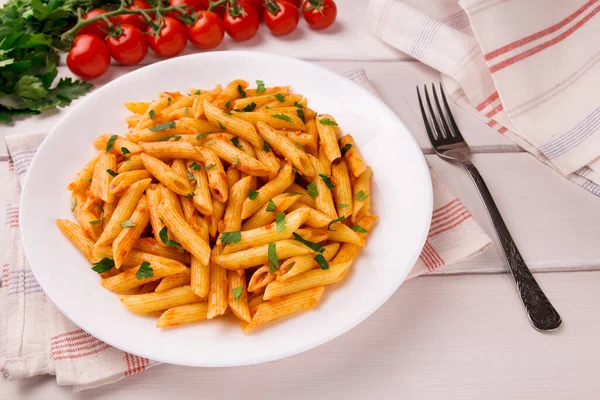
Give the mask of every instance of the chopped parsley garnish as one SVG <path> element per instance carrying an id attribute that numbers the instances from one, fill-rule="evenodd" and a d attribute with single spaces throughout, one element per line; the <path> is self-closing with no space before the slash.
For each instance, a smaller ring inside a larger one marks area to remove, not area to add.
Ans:
<path id="1" fill-rule="evenodd" d="M 210 164 L 206 166 L 205 169 L 205 170 L 209 170 L 216 167 L 218 165 L 214 164 Z"/>
<path id="2" fill-rule="evenodd" d="M 245 112 L 251 112 L 256 108 L 256 104 L 255 102 L 251 102 L 251 103 L 247 105 L 247 106 L 240 110 L 238 111 Z"/>
<path id="3" fill-rule="evenodd" d="M 238 300 L 241 296 L 243 292 L 243 286 L 239 286 L 239 287 L 232 288 L 232 292 L 234 299 L 234 300 Z"/>
<path id="4" fill-rule="evenodd" d="M 322 254 L 325 250 L 326 249 L 316 243 L 308 241 L 303 238 L 298 233 L 294 232 L 293 235 L 295 240 L 300 242 L 311 249 Z"/>
<path id="5" fill-rule="evenodd" d="M 269 269 L 271 274 L 274 273 L 274 269 L 278 269 L 280 268 L 276 251 L 276 243 L 269 243 L 268 246 L 268 251 Z"/>
<path id="6" fill-rule="evenodd" d="M 206 143 L 208 145 L 213 145 L 217 143 L 215 142 L 217 141 L 213 140 Z"/>
<path id="7" fill-rule="evenodd" d="M 152 268 L 150 267 L 150 263 L 146 261 L 144 261 L 141 265 L 136 272 L 136 279 L 140 280 L 154 276 L 154 272 Z"/>
<path id="8" fill-rule="evenodd" d="M 168 97 L 167 101 L 168 99 L 168 105 L 170 105 L 172 101 L 172 98 L 170 97 Z"/>
<path id="9" fill-rule="evenodd" d="M 294 101 L 294 106 L 300 109 L 304 108 L 304 106 L 298 102 L 296 101 Z"/>
<path id="10" fill-rule="evenodd" d="M 121 151 L 123 155 L 130 154 L 129 148 L 128 150 L 126 147 L 121 147 Z"/>
<path id="11" fill-rule="evenodd" d="M 195 178 L 193 174 L 188 171 L 186 171 L 186 174 L 187 176 L 190 181 L 195 180 Z"/>
<path id="12" fill-rule="evenodd" d="M 201 90 L 196 90 L 194 93 L 194 95 L 200 95 L 201 94 Z"/>
<path id="13" fill-rule="evenodd" d="M 255 200 L 258 197 L 259 193 L 258 191 L 253 191 L 255 190 L 250 189 L 248 194 L 248 198 L 251 200 Z"/>
<path id="14" fill-rule="evenodd" d="M 106 153 L 110 152 L 110 151 L 118 137 L 118 135 L 112 135 L 109 139 L 107 143 L 106 152 Z"/>
<path id="15" fill-rule="evenodd" d="M 149 116 L 151 120 L 152 118 L 152 121 L 155 117 L 155 112 L 152 108 L 149 112 Z"/>
<path id="16" fill-rule="evenodd" d="M 333 220 L 328 224 L 327 228 L 329 231 L 333 231 L 333 229 L 331 229 L 331 226 L 332 224 L 344 221 L 346 217 L 344 216 L 341 217 Z"/>
<path id="17" fill-rule="evenodd" d="M 344 145 L 341 150 L 341 155 L 343 156 L 349 151 L 352 146 L 352 144 L 348 143 Z"/>
<path id="18" fill-rule="evenodd" d="M 328 118 L 324 118 L 319 120 L 319 123 L 323 125 L 336 126 L 338 126 L 338 124 L 334 121 Z"/>
<path id="19" fill-rule="evenodd" d="M 355 199 L 360 201 L 365 200 L 369 197 L 365 192 L 361 190 L 355 195 Z"/>
<path id="20" fill-rule="evenodd" d="M 187 115 L 189 113 L 189 109 L 187 106 L 184 110 L 184 115 Z"/>
<path id="21" fill-rule="evenodd" d="M 267 212 L 274 212 L 276 209 L 277 208 L 275 203 L 274 203 L 272 199 L 268 202 L 266 209 Z"/>
<path id="22" fill-rule="evenodd" d="M 107 169 L 106 172 L 110 175 L 114 177 L 118 176 L 117 175 L 117 173 L 111 169 Z"/>
<path id="23" fill-rule="evenodd" d="M 201 166 L 195 162 L 192 162 L 189 166 L 190 169 L 197 171 L 201 169 Z"/>
<path id="24" fill-rule="evenodd" d="M 227 110 L 223 112 L 225 113 L 224 114 L 228 115 L 232 115 L 233 114 L 229 111 Z"/>
<path id="25" fill-rule="evenodd" d="M 307 185 L 307 191 L 310 196 L 314 198 L 316 198 L 318 195 L 318 191 L 317 186 L 315 182 L 312 182 Z"/>
<path id="26" fill-rule="evenodd" d="M 166 226 L 161 229 L 159 233 L 159 237 L 163 243 L 169 246 L 178 248 L 179 249 L 183 249 L 183 248 L 180 243 L 177 242 L 168 238 L 168 230 Z"/>
<path id="27" fill-rule="evenodd" d="M 322 254 L 317 254 L 314 258 L 322 270 L 326 270 L 329 269 L 329 266 L 326 260 Z"/>
<path id="28" fill-rule="evenodd" d="M 349 206 L 349 204 L 337 204 L 336 207 L 339 208 L 345 208 Z"/>
<path id="29" fill-rule="evenodd" d="M 75 197 L 74 196 L 71 204 L 71 211 L 73 211 L 77 204 L 77 198 Z"/>
<path id="30" fill-rule="evenodd" d="M 218 120 L 218 124 L 221 130 L 226 130 L 226 127 L 219 121 Z"/>
<path id="31" fill-rule="evenodd" d="M 158 139 L 158 141 L 169 141 L 171 139 L 175 139 L 173 140 L 177 141 L 181 139 L 181 136 L 177 135 L 172 135 L 164 137 Z"/>
<path id="32" fill-rule="evenodd" d="M 279 93 L 276 93 L 272 95 L 280 102 L 284 102 L 285 100 L 285 96 L 283 94 Z"/>
<path id="33" fill-rule="evenodd" d="M 133 221 L 129 220 L 126 220 L 120 224 L 122 228 L 127 228 L 134 227 L 136 225 Z"/>
<path id="34" fill-rule="evenodd" d="M 230 140 L 236 148 L 241 149 L 243 148 L 242 144 L 241 146 L 237 137 L 234 137 L 231 139 Z"/>
<path id="35" fill-rule="evenodd" d="M 298 142 L 296 142 L 295 145 L 295 147 L 303 150 L 305 148 Z"/>
<path id="36" fill-rule="evenodd" d="M 221 238 L 221 244 L 236 244 L 240 242 L 241 238 L 241 233 L 240 231 L 236 231 L 234 232 L 223 232 Z"/>
<path id="37" fill-rule="evenodd" d="M 265 140 L 263 143 L 263 150 L 268 153 L 269 151 L 270 153 L 270 146 Z"/>
<path id="38" fill-rule="evenodd" d="M 330 177 L 328 175 L 324 174 L 319 174 L 319 175 L 325 183 L 328 188 L 331 189 L 335 189 L 336 187 L 331 181 Z"/>
<path id="39" fill-rule="evenodd" d="M 276 224 L 277 232 L 281 232 L 286 229 L 285 223 L 286 225 L 285 213 L 281 212 L 278 212 L 276 216 Z"/>
<path id="40" fill-rule="evenodd" d="M 359 225 L 353 225 L 351 229 L 354 231 L 362 233 L 366 233 L 369 231 Z"/>
<path id="41" fill-rule="evenodd" d="M 100 218 L 102 219 L 90 221 L 91 226 L 92 225 L 96 225 L 99 224 L 103 222 L 103 218 Z"/>
<path id="42" fill-rule="evenodd" d="M 272 115 L 272 117 L 276 118 L 289 122 L 293 122 L 293 119 L 287 115 L 285 114 L 280 113 Z"/>
<path id="43" fill-rule="evenodd" d="M 305 118 L 304 111 L 302 109 L 298 108 L 296 111 L 296 112 L 298 116 L 302 121 L 303 122 L 305 122 Z"/>
<path id="44" fill-rule="evenodd" d="M 92 270 L 100 274 L 100 273 L 104 273 L 110 271 L 114 266 L 114 260 L 110 258 L 104 258 L 98 262 L 93 264 Z"/>
<path id="45" fill-rule="evenodd" d="M 215 132 L 205 132 L 198 134 L 196 137 L 196 139 L 200 140 L 204 140 L 203 139 L 206 135 L 214 133 Z"/>
<path id="46" fill-rule="evenodd" d="M 237 165 L 239 162 L 238 156 L 237 158 L 236 156 L 232 164 L 235 165 Z"/>
<path id="47" fill-rule="evenodd" d="M 164 130 L 168 129 L 172 129 L 176 127 L 176 125 L 175 121 L 171 121 L 166 123 L 156 125 L 149 128 L 149 131 L 155 132 Z"/>
<path id="48" fill-rule="evenodd" d="M 231 104 L 231 102 L 232 101 L 228 100 L 225 105 L 226 108 L 230 108 Z"/>
<path id="49" fill-rule="evenodd" d="M 85 179 L 89 182 L 92 182 L 92 178 L 90 177 L 89 177 Z"/>
<path id="50" fill-rule="evenodd" d="M 263 81 L 261 80 L 256 80 L 257 87 L 256 92 L 258 94 L 264 93 L 265 91 L 265 85 Z"/>
<path id="51" fill-rule="evenodd" d="M 246 93 L 242 87 L 240 86 L 242 85 L 238 85 L 237 88 L 238 93 L 239 93 L 242 98 L 246 98 L 247 97 Z"/>

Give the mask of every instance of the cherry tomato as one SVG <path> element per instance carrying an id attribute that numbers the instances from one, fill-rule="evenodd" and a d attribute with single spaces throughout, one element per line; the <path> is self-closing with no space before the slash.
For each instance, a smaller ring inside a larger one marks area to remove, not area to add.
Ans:
<path id="1" fill-rule="evenodd" d="M 128 24 L 138 27 L 142 31 L 146 29 L 147 25 L 144 18 L 142 14 L 124 14 L 116 16 L 121 25 Z M 125 8 L 132 10 L 150 9 L 151 7 L 146 1 L 142 0 L 133 0 L 133 2 Z M 150 17 L 154 17 L 151 14 Z"/>
<path id="2" fill-rule="evenodd" d="M 77 34 L 78 35 L 90 34 L 99 37 L 103 39 L 107 36 L 108 30 L 107 23 L 103 20 L 99 20 L 89 25 L 85 26 L 78 31 Z M 83 18 L 85 20 L 99 16 L 108 12 L 103 9 L 100 8 L 89 11 Z M 109 21 L 114 24 L 116 24 L 115 18 L 109 18 Z"/>
<path id="3" fill-rule="evenodd" d="M 217 47 L 222 42 L 224 35 L 224 26 L 223 22 L 219 16 L 213 12 L 209 11 L 201 11 L 194 14 L 197 18 L 195 23 L 191 25 L 186 25 L 186 28 L 189 40 L 197 47 L 201 49 L 211 49 Z"/>
<path id="4" fill-rule="evenodd" d="M 285 0 L 298 8 L 301 6 L 304 0 Z"/>
<path id="5" fill-rule="evenodd" d="M 186 5 L 185 12 L 189 14 L 194 11 L 207 10 L 209 5 L 209 0 L 169 0 L 169 6 Z M 179 12 L 170 12 L 166 15 L 171 17 L 176 18 Z"/>
<path id="6" fill-rule="evenodd" d="M 164 24 L 159 33 L 158 36 L 150 32 L 147 35 L 149 47 L 158 55 L 164 57 L 172 57 L 181 53 L 185 48 L 187 41 L 186 30 L 183 24 L 174 18 L 168 17 L 164 17 Z"/>
<path id="7" fill-rule="evenodd" d="M 304 18 L 312 29 L 324 29 L 332 25 L 336 18 L 337 14 L 337 8 L 335 2 L 332 0 L 306 0 L 303 5 L 302 10 Z"/>
<path id="8" fill-rule="evenodd" d="M 127 24 L 123 24 L 119 29 L 117 27 L 116 36 L 109 35 L 105 41 L 112 57 L 118 62 L 125 65 L 134 65 L 139 63 L 145 56 L 148 50 L 148 43 L 145 35 L 135 26 Z"/>
<path id="9" fill-rule="evenodd" d="M 261 17 L 263 13 L 264 7 L 263 8 L 264 0 L 240 0 L 241 3 L 246 3 L 250 5 L 256 12 L 259 17 Z"/>
<path id="10" fill-rule="evenodd" d="M 297 7 L 287 1 L 277 0 L 268 0 L 265 4 L 264 15 L 264 19 L 267 26 L 272 33 L 277 36 L 287 35 L 295 30 L 299 21 L 299 12 Z"/>
<path id="11" fill-rule="evenodd" d="M 225 30 L 232 39 L 239 41 L 249 40 L 255 36 L 258 30 L 260 22 L 258 15 L 255 11 L 252 6 L 247 3 L 237 3 L 235 2 L 230 4 L 224 17 L 224 22 Z"/>
<path id="12" fill-rule="evenodd" d="M 84 34 L 76 37 L 72 47 L 67 56 L 67 64 L 70 70 L 77 75 L 85 79 L 91 79 L 99 77 L 106 72 L 110 64 L 110 54 L 107 46 L 99 37 L 89 34 Z"/>

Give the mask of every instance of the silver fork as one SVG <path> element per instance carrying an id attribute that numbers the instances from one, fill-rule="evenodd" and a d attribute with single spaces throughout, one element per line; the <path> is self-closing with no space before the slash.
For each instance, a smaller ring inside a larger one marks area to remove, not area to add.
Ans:
<path id="1" fill-rule="evenodd" d="M 437 155 L 446 160 L 462 164 L 471 177 L 477 188 L 492 222 L 500 242 L 518 291 L 530 321 L 537 330 L 546 332 L 557 329 L 561 324 L 561 317 L 545 295 L 528 268 L 510 234 L 492 197 L 482 177 L 470 160 L 470 149 L 461 134 L 449 108 L 443 88 L 440 82 L 439 87 L 443 104 L 443 109 L 440 103 L 435 86 L 432 83 L 432 90 L 437 112 L 433 109 L 427 86 L 423 85 L 429 116 L 424 106 L 418 86 L 417 93 L 423 119 L 427 134 Z"/>

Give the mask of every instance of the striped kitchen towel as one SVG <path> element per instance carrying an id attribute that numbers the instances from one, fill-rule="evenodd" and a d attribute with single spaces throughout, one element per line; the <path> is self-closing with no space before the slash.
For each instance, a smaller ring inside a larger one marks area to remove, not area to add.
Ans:
<path id="1" fill-rule="evenodd" d="M 12 311 L 2 313 L 0 321 L 0 368 L 7 379 L 18 379 L 43 374 L 54 374 L 59 385 L 71 385 L 75 391 L 91 388 L 110 383 L 145 370 L 160 363 L 116 349 L 97 339 L 69 321 L 46 296 L 37 282 L 25 258 L 19 230 L 19 208 L 22 184 L 34 156 L 46 133 L 9 136 L 6 140 L 9 153 L 9 172 L 12 181 L 8 192 L 11 197 L 6 209 L 6 222 L 0 233 L 0 242 L 9 243 L 6 261 L 2 260 L 2 286 L 0 290 L 0 309 Z M 434 210 L 429 235 L 421 255 L 410 274 L 410 278 L 437 270 L 445 265 L 452 264 L 481 253 L 491 244 L 489 237 L 485 234 L 458 199 L 450 193 L 435 173 L 431 170 L 434 198 Z M 363 70 L 355 70 L 345 75 L 375 93 Z"/>
<path id="2" fill-rule="evenodd" d="M 600 31 L 600 0 L 446 0 L 434 1 L 408 0 L 370 0 L 369 17 L 373 31 L 382 40 L 441 72 L 443 81 L 454 102 L 515 142 L 540 160 L 593 194 L 600 196 L 600 99 L 594 91 L 600 84 L 600 48 L 594 39 Z"/>

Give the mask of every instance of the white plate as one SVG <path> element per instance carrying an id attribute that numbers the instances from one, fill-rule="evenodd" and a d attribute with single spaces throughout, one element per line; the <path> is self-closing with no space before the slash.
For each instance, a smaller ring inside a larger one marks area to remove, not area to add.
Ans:
<path id="1" fill-rule="evenodd" d="M 84 330 L 115 347 L 150 359 L 176 364 L 195 366 L 236 366 L 271 361 L 306 351 L 348 331 L 380 307 L 400 286 L 418 257 L 427 234 L 432 208 L 432 196 L 429 172 L 419 148 L 406 128 L 388 107 L 365 90 L 339 75 L 303 61 L 267 54 L 231 51 L 199 54 L 164 61 L 130 73 L 99 89 L 71 110 L 56 126 L 42 144 L 32 163 L 23 189 L 20 223 L 26 254 L 37 280 L 51 299 L 65 315 Z M 101 288 L 98 277 L 86 260 L 59 231 L 54 222 L 57 218 L 73 219 L 70 210 L 70 192 L 65 188 L 77 172 L 95 153 L 92 142 L 101 133 L 126 133 L 125 117 L 129 114 L 122 104 L 127 101 L 149 101 L 162 91 L 185 91 L 191 87 L 210 88 L 219 83 L 223 84 L 238 77 L 253 83 L 259 78 L 269 85 L 288 85 L 308 98 L 311 108 L 334 115 L 343 131 L 353 135 L 364 157 L 375 173 L 372 194 L 374 212 L 381 218 L 344 283 L 327 288 L 319 305 L 313 310 L 291 317 L 244 337 L 238 324 L 226 321 L 213 321 L 162 331 L 155 328 L 156 317 L 133 315 L 120 304 L 116 295 Z"/>

